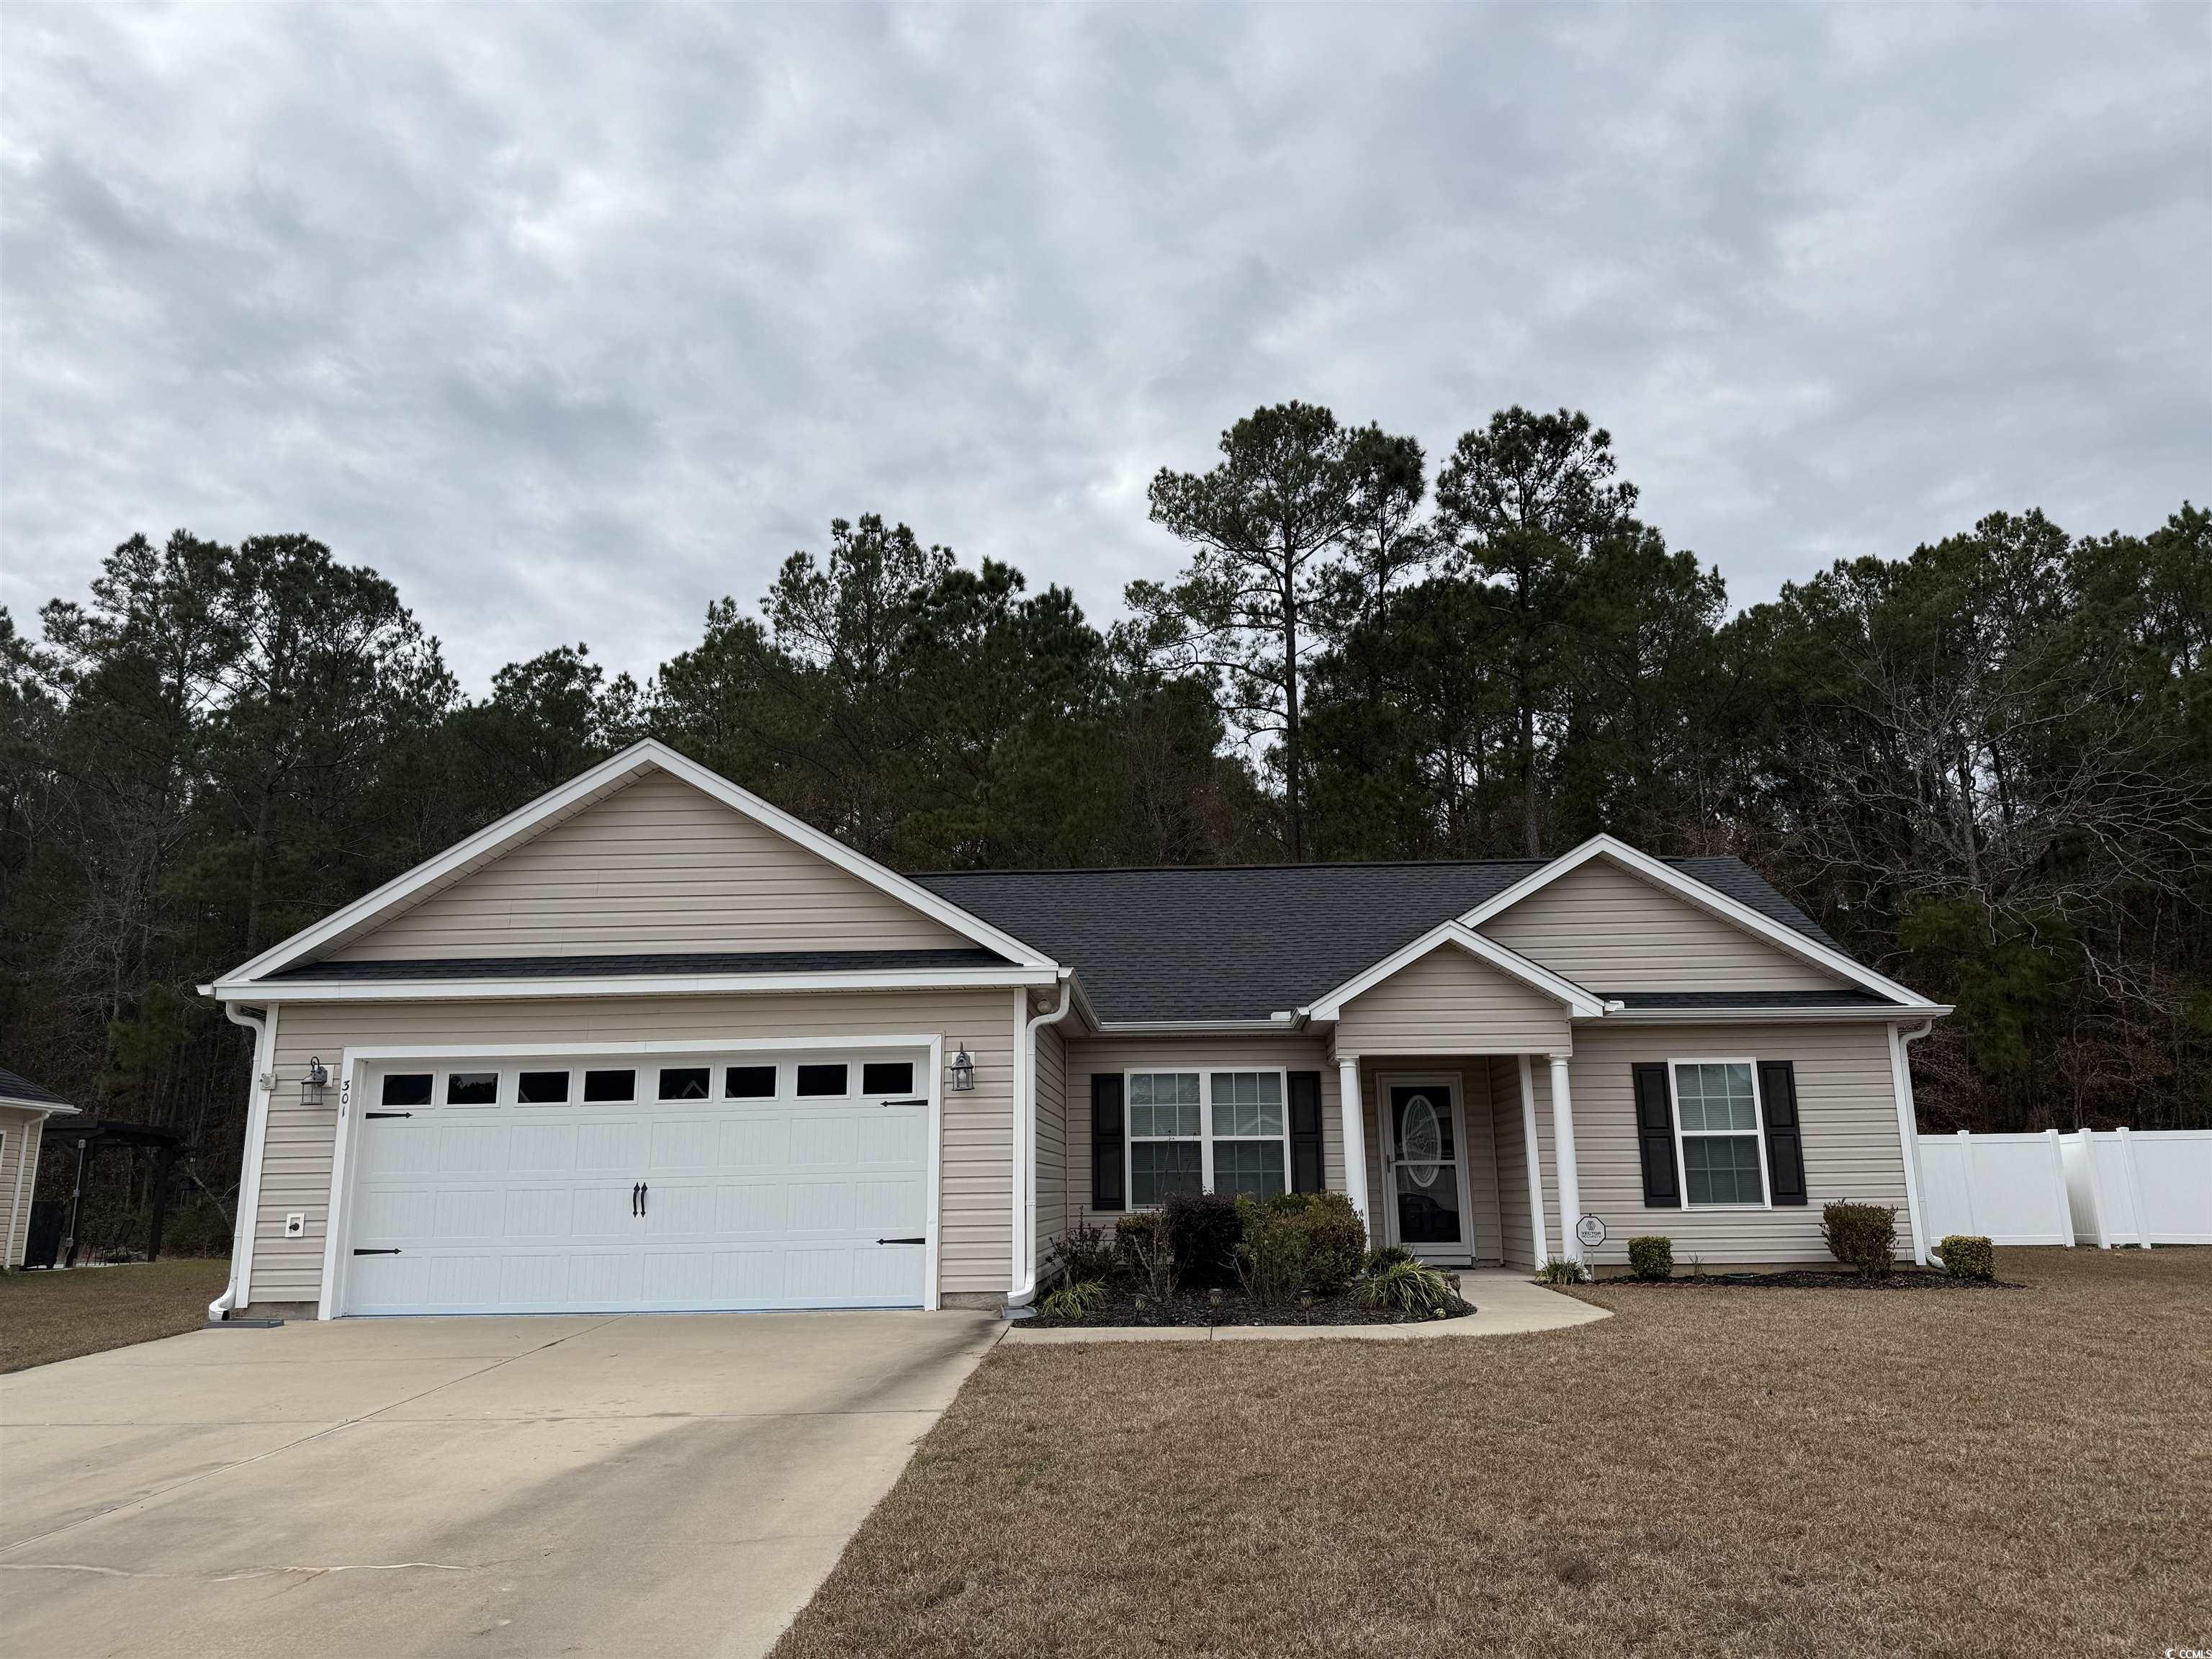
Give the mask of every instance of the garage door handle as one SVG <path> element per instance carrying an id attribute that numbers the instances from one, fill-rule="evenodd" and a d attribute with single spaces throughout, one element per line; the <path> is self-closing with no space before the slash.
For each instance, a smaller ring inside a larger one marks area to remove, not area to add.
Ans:
<path id="1" fill-rule="evenodd" d="M 364 1117 L 370 1120 L 401 1118 L 411 1118 L 411 1112 L 404 1111 L 373 1111 L 365 1112 Z"/>
<path id="2" fill-rule="evenodd" d="M 641 1183 L 633 1183 L 632 1196 L 632 1212 L 634 1218 L 641 1213 L 640 1205 L 641 1201 Z"/>
<path id="3" fill-rule="evenodd" d="M 641 1182 L 639 1188 L 639 1212 L 641 1216 L 646 1214 L 649 1206 L 649 1185 Z"/>
<path id="4" fill-rule="evenodd" d="M 876 1242 L 880 1245 L 921 1245 L 926 1243 L 926 1237 L 905 1237 L 880 1238 Z"/>
<path id="5" fill-rule="evenodd" d="M 398 1247 L 384 1249 L 368 1249 L 356 1248 L 352 1249 L 351 1253 L 354 1256 L 391 1255 L 403 1253 Z"/>

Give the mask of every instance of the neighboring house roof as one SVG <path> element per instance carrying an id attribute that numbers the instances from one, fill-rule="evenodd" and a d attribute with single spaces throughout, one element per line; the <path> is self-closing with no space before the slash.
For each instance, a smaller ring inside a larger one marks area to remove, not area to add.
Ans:
<path id="1" fill-rule="evenodd" d="M 686 953 L 343 960 L 300 963 L 265 976 L 269 983 L 524 979 L 896 971 L 1000 967 L 1006 958 L 981 948 L 854 951 Z"/>
<path id="2" fill-rule="evenodd" d="M 1109 1024 L 1258 1020 L 1310 1005 L 1449 920 L 1468 912 L 1547 866 L 1547 860 L 1506 860 L 1249 866 L 922 873 L 913 879 L 1060 961 L 1074 964 L 1099 1018 Z M 1730 857 L 1665 860 L 1670 867 L 1831 950 L 1840 948 L 1749 866 Z"/>
<path id="3" fill-rule="evenodd" d="M 49 1112 L 74 1113 L 79 1109 L 58 1095 L 9 1068 L 0 1066 L 0 1104 L 29 1108 Z"/>

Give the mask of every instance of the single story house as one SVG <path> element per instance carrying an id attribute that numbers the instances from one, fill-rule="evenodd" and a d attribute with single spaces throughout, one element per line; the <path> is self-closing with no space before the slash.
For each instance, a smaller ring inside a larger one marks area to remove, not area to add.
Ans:
<path id="1" fill-rule="evenodd" d="M 21 1267 L 26 1255 L 44 1125 L 48 1116 L 76 1115 L 78 1109 L 52 1091 L 7 1067 L 0 1066 L 0 1194 L 4 1194 L 7 1205 L 6 1231 L 0 1234 L 0 1267 Z"/>
<path id="2" fill-rule="evenodd" d="M 1855 960 L 1744 864 L 1729 858 L 1659 859 L 1603 836 L 1551 860 L 898 874 L 656 742 L 620 753 L 204 988 L 256 1041 L 234 1279 L 212 1310 L 319 1315 L 1024 1304 L 1055 1237 L 1188 1191 L 1344 1190 L 1376 1237 L 1444 1262 L 1534 1267 L 1554 1255 L 1621 1264 L 1631 1235 L 1659 1232 L 1706 1264 L 1825 1260 L 1819 1206 L 1842 1197 L 1897 1206 L 1925 1260 L 1905 1042 L 1947 1011 Z M 1584 1217 L 1603 1222 L 1602 1243 L 1577 1241 Z"/>

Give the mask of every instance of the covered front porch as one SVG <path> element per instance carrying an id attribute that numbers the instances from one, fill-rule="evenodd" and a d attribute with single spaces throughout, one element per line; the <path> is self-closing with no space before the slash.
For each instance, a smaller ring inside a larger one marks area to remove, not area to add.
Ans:
<path id="1" fill-rule="evenodd" d="M 1337 1053 L 1347 1188 L 1376 1245 L 1401 1245 L 1437 1265 L 1462 1267 L 1506 1267 L 1531 1272 L 1554 1255 L 1581 1259 L 1572 1225 L 1580 1212 L 1565 1053 L 1442 1051 L 1376 1056 Z"/>

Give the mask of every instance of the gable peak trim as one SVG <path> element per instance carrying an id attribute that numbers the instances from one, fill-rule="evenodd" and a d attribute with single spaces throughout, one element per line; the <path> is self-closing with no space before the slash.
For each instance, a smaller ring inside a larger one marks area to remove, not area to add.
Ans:
<path id="1" fill-rule="evenodd" d="M 1059 964 L 1014 937 L 655 739 L 645 738 L 619 751 L 276 945 L 218 979 L 224 990 L 238 995 L 263 977 L 376 924 L 533 838 L 536 834 L 650 773 L 660 772 L 696 788 L 719 803 L 1021 967 L 1053 970 Z"/>
<path id="2" fill-rule="evenodd" d="M 1448 920 L 1334 988 L 1299 1013 L 1312 1019 L 1333 1021 L 1340 1018 L 1345 1005 L 1445 945 L 1456 947 L 1510 977 L 1565 1004 L 1574 1018 L 1600 1018 L 1606 1011 L 1606 1002 L 1589 990 L 1470 928 L 1459 920 Z"/>
<path id="3" fill-rule="evenodd" d="M 1504 889 L 1457 919 L 1462 925 L 1474 929 L 1585 864 L 1601 857 L 1651 884 L 1796 957 L 1913 1009 L 1934 1009 L 1937 1005 L 1840 951 L 1771 918 L 1729 895 L 1607 834 L 1600 833 Z"/>

